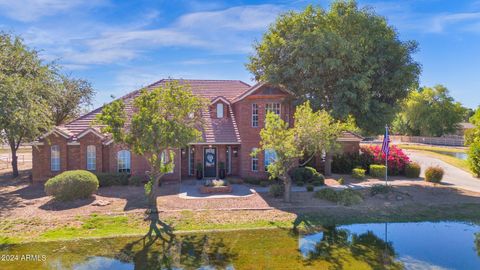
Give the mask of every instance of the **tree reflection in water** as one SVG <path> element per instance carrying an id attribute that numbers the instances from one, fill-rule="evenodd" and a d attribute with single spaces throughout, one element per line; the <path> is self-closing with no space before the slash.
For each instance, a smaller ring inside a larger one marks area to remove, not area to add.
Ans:
<path id="1" fill-rule="evenodd" d="M 309 264 L 316 260 L 324 260 L 332 264 L 332 269 L 343 269 L 348 263 L 347 258 L 352 257 L 356 260 L 365 262 L 374 269 L 403 269 L 402 263 L 395 261 L 396 255 L 392 244 L 380 238 L 370 231 L 360 234 L 351 233 L 345 229 L 340 229 L 335 226 L 325 226 L 322 238 L 306 256 L 306 264 Z"/>
<path id="2" fill-rule="evenodd" d="M 153 211 L 149 213 L 150 227 L 145 236 L 124 246 L 115 258 L 123 262 L 127 262 L 134 263 L 136 269 L 194 269 L 208 266 L 216 268 L 226 268 L 234 261 L 237 256 L 230 248 L 225 245 L 223 239 L 204 235 L 193 235 L 177 236 L 173 234 L 173 228 L 169 225 L 160 220 L 157 211 Z"/>

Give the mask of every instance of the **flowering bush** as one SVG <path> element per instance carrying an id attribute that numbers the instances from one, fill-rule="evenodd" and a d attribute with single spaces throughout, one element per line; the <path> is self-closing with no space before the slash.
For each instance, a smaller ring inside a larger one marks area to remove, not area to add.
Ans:
<path id="1" fill-rule="evenodd" d="M 409 157 L 399 148 L 394 145 L 390 146 L 390 152 L 388 158 L 388 171 L 390 175 L 397 175 L 404 174 L 405 170 L 405 166 L 410 163 Z M 372 160 L 372 164 L 376 164 L 383 165 L 385 164 L 385 154 L 381 150 L 381 146 L 375 145 L 365 146 L 361 147 L 362 156 L 363 154 L 367 157 L 364 159 Z"/>

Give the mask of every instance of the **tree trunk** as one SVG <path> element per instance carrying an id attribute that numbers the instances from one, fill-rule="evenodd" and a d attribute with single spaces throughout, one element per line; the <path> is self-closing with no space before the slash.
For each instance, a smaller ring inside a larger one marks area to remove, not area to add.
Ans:
<path id="1" fill-rule="evenodd" d="M 331 171 L 332 157 L 332 153 L 330 151 L 326 152 L 326 154 L 324 168 L 325 172 L 325 176 L 329 176 L 333 173 Z"/>
<path id="2" fill-rule="evenodd" d="M 14 143 L 10 145 L 12 157 L 11 163 L 12 167 L 12 174 L 14 178 L 19 176 L 18 165 L 18 158 L 16 154 L 17 153 L 17 149 Z"/>
<path id="3" fill-rule="evenodd" d="M 284 201 L 287 202 L 291 202 L 291 190 L 292 182 L 290 177 L 288 175 L 284 180 L 284 189 L 285 187 L 284 194 Z"/>
<path id="4" fill-rule="evenodd" d="M 148 203 L 149 201 L 150 210 L 153 211 L 157 212 L 157 193 L 160 176 L 155 175 L 153 180 L 151 190 L 149 195 L 148 196 Z M 151 179 L 150 181 L 152 181 Z"/>

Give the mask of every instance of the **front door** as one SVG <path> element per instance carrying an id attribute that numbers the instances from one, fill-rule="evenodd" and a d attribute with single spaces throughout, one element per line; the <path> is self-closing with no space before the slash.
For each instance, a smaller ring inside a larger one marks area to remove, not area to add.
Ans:
<path id="1" fill-rule="evenodd" d="M 204 177 L 216 177 L 216 148 L 205 148 L 204 151 Z"/>

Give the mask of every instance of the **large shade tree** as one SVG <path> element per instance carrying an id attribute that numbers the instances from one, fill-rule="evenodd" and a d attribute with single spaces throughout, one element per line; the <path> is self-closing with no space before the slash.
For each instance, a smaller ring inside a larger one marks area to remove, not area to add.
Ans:
<path id="1" fill-rule="evenodd" d="M 456 132 L 459 123 L 463 121 L 466 111 L 464 107 L 450 96 L 447 88 L 441 85 L 437 85 L 433 87 L 425 87 L 412 91 L 402 103 L 400 112 L 397 115 L 393 123 L 393 131 L 397 134 L 419 136 L 440 136 L 448 134 L 452 134 Z"/>
<path id="2" fill-rule="evenodd" d="M 478 177 L 480 177 L 480 106 L 476 111 L 474 115 L 470 118 L 470 122 L 474 125 L 474 128 L 467 131 L 465 135 L 465 144 L 469 146 L 468 153 L 468 160 L 470 167 L 471 171 Z"/>
<path id="3" fill-rule="evenodd" d="M 333 151 L 337 146 L 337 140 L 345 126 L 339 122 L 334 120 L 326 111 L 322 110 L 314 112 L 311 107 L 309 101 L 297 107 L 294 117 L 295 121 L 295 126 L 291 127 L 276 114 L 272 112 L 267 113 L 265 126 L 260 132 L 261 140 L 259 149 L 251 154 L 256 155 L 258 151 L 273 151 L 275 154 L 275 159 L 268 165 L 267 169 L 271 179 L 277 178 L 283 181 L 284 189 L 284 200 L 288 202 L 291 200 L 291 190 L 292 180 L 290 175 L 293 169 L 307 164 L 311 158 L 322 153 Z M 302 164 L 299 160 L 303 160 Z"/>
<path id="4" fill-rule="evenodd" d="M 5 33 L 0 33 L 0 133 L 1 141 L 8 144 L 10 148 L 12 157 L 11 163 L 14 177 L 19 175 L 17 159 L 17 151 L 22 143 L 32 141 L 52 126 L 51 113 L 49 109 L 49 99 L 55 92 L 55 77 L 50 66 L 43 64 L 35 50 L 29 49 L 19 37 L 14 37 Z"/>
<path id="5" fill-rule="evenodd" d="M 411 56 L 417 49 L 417 44 L 412 41 L 400 42 L 396 29 L 388 24 L 385 18 L 374 13 L 371 9 L 359 8 L 355 1 L 335 1 L 327 11 L 319 7 L 308 6 L 303 12 L 292 11 L 280 16 L 264 35 L 261 41 L 254 45 L 255 51 L 246 67 L 255 75 L 255 79 L 283 85 L 295 93 L 300 102 L 310 99 L 313 109 L 326 109 L 337 119 L 344 120 L 353 115 L 358 127 L 369 133 L 381 132 L 385 124 L 391 122 L 394 116 L 397 102 L 407 96 L 410 88 L 417 83 L 420 67 Z"/>
<path id="6" fill-rule="evenodd" d="M 52 120 L 55 125 L 61 125 L 77 117 L 83 112 L 85 108 L 92 105 L 92 99 L 95 93 L 91 83 L 83 79 L 74 78 L 59 73 L 56 80 L 55 89 L 56 90 L 50 98 L 50 109 L 52 113 Z"/>
<path id="7" fill-rule="evenodd" d="M 120 99 L 104 106 L 102 113 L 98 115 L 97 122 L 105 125 L 103 131 L 112 134 L 114 141 L 128 147 L 135 153 L 146 157 L 151 167 L 150 174 L 150 179 L 145 188 L 152 211 L 156 212 L 156 202 L 157 190 L 160 178 L 167 173 L 173 170 L 175 150 L 201 138 L 200 125 L 202 123 L 201 110 L 204 106 L 204 100 L 193 94 L 188 85 L 180 84 L 175 80 L 152 90 L 145 89 L 141 91 L 140 95 L 134 99 L 133 104 L 131 121 L 128 120 L 125 110 L 125 103 Z"/>

